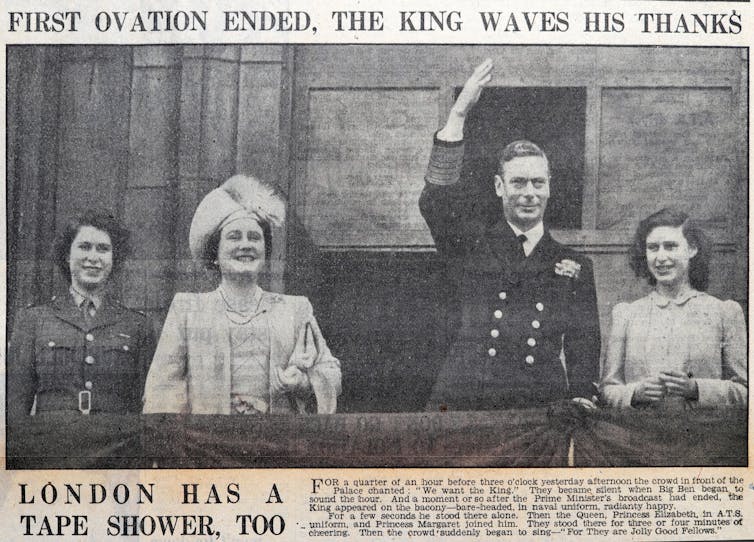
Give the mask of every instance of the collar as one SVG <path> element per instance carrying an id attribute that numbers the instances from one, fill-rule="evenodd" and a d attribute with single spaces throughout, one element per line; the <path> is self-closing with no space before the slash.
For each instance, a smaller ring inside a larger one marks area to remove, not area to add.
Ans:
<path id="1" fill-rule="evenodd" d="M 524 232 L 510 222 L 507 222 L 509 226 L 517 237 L 522 234 L 526 236 L 526 240 L 523 245 L 525 255 L 528 256 L 534 249 L 544 235 L 544 226 L 542 221 L 541 221 L 535 225 L 535 226 Z"/>
<path id="2" fill-rule="evenodd" d="M 672 299 L 666 297 L 660 294 L 654 289 L 649 295 L 654 304 L 661 308 L 669 306 L 671 302 L 678 306 L 684 305 L 689 299 L 702 295 L 702 293 L 694 289 L 690 289 L 679 297 Z"/>
<path id="3" fill-rule="evenodd" d="M 82 293 L 77 290 L 71 285 L 69 291 L 72 297 L 74 302 L 77 307 L 81 308 L 85 301 L 89 300 L 93 303 L 96 310 L 99 310 L 102 305 L 103 299 L 101 295 L 86 295 Z"/>

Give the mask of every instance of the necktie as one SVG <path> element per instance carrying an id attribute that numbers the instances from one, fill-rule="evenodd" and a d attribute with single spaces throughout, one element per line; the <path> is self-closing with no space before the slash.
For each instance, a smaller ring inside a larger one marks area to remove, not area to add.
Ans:
<path id="1" fill-rule="evenodd" d="M 520 242 L 521 247 L 521 251 L 523 254 L 526 258 L 526 254 L 524 248 L 524 244 L 527 240 L 527 236 L 523 234 L 521 234 L 517 236 L 518 241 Z"/>
<path id="2" fill-rule="evenodd" d="M 96 307 L 93 301 L 89 300 L 85 300 L 83 304 L 83 312 L 85 320 L 88 326 L 92 325 L 96 311 Z"/>

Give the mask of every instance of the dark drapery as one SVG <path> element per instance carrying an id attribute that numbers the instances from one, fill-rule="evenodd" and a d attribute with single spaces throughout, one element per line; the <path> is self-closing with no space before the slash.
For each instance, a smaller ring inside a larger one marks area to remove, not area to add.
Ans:
<path id="1" fill-rule="evenodd" d="M 167 415 L 122 416 L 91 416 L 52 414 L 30 417 L 23 427 L 8 429 L 7 468 L 216 468 L 325 467 L 539 467 L 562 466 L 605 467 L 614 466 L 744 466 L 747 462 L 747 413 L 743 410 L 694 410 L 678 412 L 635 411 L 586 411 L 566 402 L 545 408 L 506 411 L 387 414 L 343 414 L 296 417 L 189 416 Z"/>

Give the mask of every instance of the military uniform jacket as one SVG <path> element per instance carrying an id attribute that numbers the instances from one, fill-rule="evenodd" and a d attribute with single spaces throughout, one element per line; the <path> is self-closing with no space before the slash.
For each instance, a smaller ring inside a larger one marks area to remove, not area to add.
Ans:
<path id="1" fill-rule="evenodd" d="M 600 336 L 593 271 L 587 258 L 555 241 L 547 231 L 527 258 L 510 225 L 503 220 L 488 226 L 476 220 L 474 195 L 464 193 L 463 183 L 438 184 L 433 181 L 454 168 L 460 169 L 463 145 L 444 145 L 436 141 L 420 204 L 420 208 L 434 238 L 438 252 L 447 262 L 448 279 L 454 283 L 457 296 L 450 300 L 451 321 L 458 327 L 447 357 L 433 388 L 429 408 L 469 410 L 538 406 L 569 397 L 593 397 L 599 373 Z M 578 277 L 556 274 L 556 264 L 569 259 L 581 266 Z"/>
<path id="2" fill-rule="evenodd" d="M 55 411 L 80 411 L 80 393 L 89 392 L 91 413 L 140 413 L 145 379 L 154 349 L 154 335 L 151 323 L 146 315 L 127 308 L 106 298 L 94 317 L 87 323 L 81 310 L 69 294 L 54 299 L 49 303 L 24 309 L 17 315 L 9 347 L 7 363 L 8 420 L 17 421 L 29 414 L 36 396 L 36 413 Z"/>

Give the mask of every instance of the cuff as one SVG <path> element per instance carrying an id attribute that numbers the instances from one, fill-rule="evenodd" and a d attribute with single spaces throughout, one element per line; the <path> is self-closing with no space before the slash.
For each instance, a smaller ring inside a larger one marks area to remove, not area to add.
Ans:
<path id="1" fill-rule="evenodd" d="M 439 131 L 434 133 L 433 140 L 433 145 L 438 146 L 450 148 L 455 148 L 464 146 L 464 141 L 463 139 L 456 141 L 449 141 L 443 140 L 438 138 Z"/>
<path id="2" fill-rule="evenodd" d="M 729 406 L 726 402 L 726 395 L 720 393 L 721 380 L 712 379 L 696 378 L 698 394 L 696 399 L 694 402 L 700 407 L 716 407 Z"/>
<path id="3" fill-rule="evenodd" d="M 465 147 L 463 140 L 455 142 L 440 141 L 435 133 L 433 146 L 425 179 L 426 182 L 434 185 L 446 186 L 455 184 L 459 181 L 462 166 Z"/>

